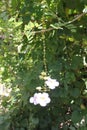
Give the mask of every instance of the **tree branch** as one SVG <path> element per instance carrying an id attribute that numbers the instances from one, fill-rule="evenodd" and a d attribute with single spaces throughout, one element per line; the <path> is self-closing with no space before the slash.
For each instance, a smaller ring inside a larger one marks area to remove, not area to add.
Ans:
<path id="1" fill-rule="evenodd" d="M 70 24 L 76 21 L 86 14 L 87 13 L 81 13 L 81 14 L 74 18 L 73 20 L 69 21 L 59 27 L 62 27 L 66 25 Z M 38 31 L 33 31 L 33 34 L 43 33 L 48 32 L 52 30 L 57 30 L 57 28 L 51 28 L 53 27 L 46 29 L 45 29 Z"/>
<path id="2" fill-rule="evenodd" d="M 54 28 L 47 28 L 49 29 L 45 29 L 38 31 L 34 31 L 31 33 L 35 34 L 48 32 L 52 30 L 54 30 Z"/>
<path id="3" fill-rule="evenodd" d="M 76 21 L 86 14 L 87 13 L 82 13 L 76 17 L 72 20 L 66 23 L 68 24 L 72 23 Z"/>
<path id="4" fill-rule="evenodd" d="M 81 14 L 74 18 L 73 20 L 69 21 L 59 27 L 62 27 L 66 25 L 70 24 L 76 21 L 86 14 L 87 14 L 87 13 L 81 13 Z M 51 27 L 51 28 L 39 30 L 37 31 L 33 31 L 32 34 L 36 34 L 48 32 L 53 30 L 57 30 L 57 28 L 55 28 Z M 4 35 L 0 35 L 0 39 L 5 39 L 5 36 Z"/>

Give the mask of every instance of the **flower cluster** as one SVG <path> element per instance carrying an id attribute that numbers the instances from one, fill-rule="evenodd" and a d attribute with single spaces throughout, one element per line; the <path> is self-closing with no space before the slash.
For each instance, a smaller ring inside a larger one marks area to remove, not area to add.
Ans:
<path id="1" fill-rule="evenodd" d="M 30 97 L 30 101 L 29 99 L 30 103 L 33 103 L 35 105 L 39 104 L 40 106 L 44 107 L 49 103 L 50 103 L 51 100 L 48 93 L 44 92 L 40 93 L 35 93 L 33 97 Z M 46 88 L 52 89 L 52 90 L 59 86 L 59 82 L 55 79 L 53 79 L 49 77 L 45 77 L 44 80 L 45 80 L 45 84 Z M 37 90 L 41 91 L 42 88 L 41 87 L 37 87 L 38 89 Z"/>
<path id="2" fill-rule="evenodd" d="M 44 93 L 35 93 L 33 97 L 30 98 L 30 103 L 33 103 L 35 105 L 40 104 L 40 106 L 44 107 L 49 103 L 50 103 L 51 100 L 48 94 L 49 93 L 42 92 Z"/>

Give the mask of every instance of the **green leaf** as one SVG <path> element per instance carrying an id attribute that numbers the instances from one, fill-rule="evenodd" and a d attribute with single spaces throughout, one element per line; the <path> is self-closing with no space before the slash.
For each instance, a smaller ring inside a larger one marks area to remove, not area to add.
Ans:
<path id="1" fill-rule="evenodd" d="M 77 69 L 82 67 L 83 63 L 82 57 L 78 56 L 72 56 L 72 60 L 71 65 L 72 69 Z"/>
<path id="2" fill-rule="evenodd" d="M 71 118 L 72 122 L 77 123 L 79 123 L 83 117 L 81 113 L 81 112 L 75 110 L 72 114 Z"/>
<path id="3" fill-rule="evenodd" d="M 49 25 L 55 29 L 64 29 L 60 27 L 64 26 L 64 23 L 57 23 Z"/>
<path id="4" fill-rule="evenodd" d="M 71 126 L 70 127 L 69 126 L 70 130 L 76 130 L 75 127 Z"/>
<path id="5" fill-rule="evenodd" d="M 75 97 L 73 98 L 78 98 L 80 95 L 80 90 L 77 88 L 71 88 L 70 91 L 71 96 Z"/>
<path id="6" fill-rule="evenodd" d="M 87 130 L 87 126 L 83 126 L 78 129 L 80 130 Z"/>
<path id="7" fill-rule="evenodd" d="M 74 82 L 76 79 L 75 74 L 73 72 L 69 72 L 67 71 L 65 75 L 66 82 L 71 83 L 69 82 Z"/>
<path id="8" fill-rule="evenodd" d="M 58 126 L 52 126 L 52 128 L 50 129 L 54 130 L 58 130 Z"/>
<path id="9" fill-rule="evenodd" d="M 25 130 L 25 128 L 20 128 L 20 130 Z"/>
<path id="10" fill-rule="evenodd" d="M 0 129 L 3 130 L 9 130 L 10 124 L 10 122 L 5 122 L 2 124 L 0 124 Z"/>
<path id="11" fill-rule="evenodd" d="M 33 118 L 32 121 L 33 124 L 36 125 L 39 123 L 39 119 L 37 118 Z"/>

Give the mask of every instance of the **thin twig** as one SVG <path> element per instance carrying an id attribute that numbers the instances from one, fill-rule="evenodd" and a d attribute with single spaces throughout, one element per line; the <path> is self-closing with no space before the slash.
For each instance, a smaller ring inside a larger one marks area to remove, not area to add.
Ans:
<path id="1" fill-rule="evenodd" d="M 31 33 L 35 34 L 48 32 L 52 30 L 54 30 L 54 28 L 47 28 L 49 29 L 45 29 L 38 31 L 34 31 Z"/>
<path id="2" fill-rule="evenodd" d="M 87 13 L 82 13 L 76 17 L 72 20 L 66 23 L 68 23 L 69 24 L 74 22 L 79 19 Z"/>

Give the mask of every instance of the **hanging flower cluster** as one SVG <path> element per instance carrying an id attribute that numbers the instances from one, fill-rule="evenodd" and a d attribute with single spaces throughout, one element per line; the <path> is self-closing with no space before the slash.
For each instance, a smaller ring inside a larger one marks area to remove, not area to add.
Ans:
<path id="1" fill-rule="evenodd" d="M 30 97 L 29 101 L 31 102 L 29 103 L 33 103 L 35 105 L 39 104 L 40 106 L 45 107 L 49 102 L 50 104 L 51 100 L 48 93 L 46 91 L 45 93 L 43 89 L 43 92 L 41 92 L 35 93 L 33 97 Z M 59 82 L 55 79 L 49 78 L 51 77 L 45 77 L 45 75 L 43 79 L 45 80 L 44 87 L 45 85 L 45 91 L 49 89 L 49 90 L 52 89 L 52 90 L 59 86 Z M 42 90 L 42 87 L 37 87 L 36 89 L 40 91 Z"/>

